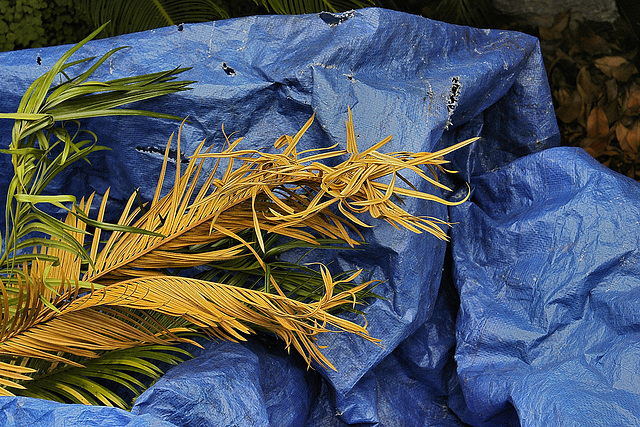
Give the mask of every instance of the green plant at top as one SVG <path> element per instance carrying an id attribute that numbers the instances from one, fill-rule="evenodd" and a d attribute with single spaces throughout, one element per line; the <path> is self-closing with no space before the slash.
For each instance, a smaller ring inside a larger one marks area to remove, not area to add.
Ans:
<path id="1" fill-rule="evenodd" d="M 433 14 L 429 17 L 446 22 L 456 24 L 484 28 L 489 28 L 494 26 L 496 21 L 496 16 L 490 0 L 441 0 L 435 8 Z"/>
<path id="2" fill-rule="evenodd" d="M 254 0 L 255 3 L 262 6 L 268 11 L 280 14 L 301 14 L 318 13 L 323 11 L 336 13 L 356 9 L 374 6 L 375 4 L 373 0 Z"/>
<path id="3" fill-rule="evenodd" d="M 101 36 L 106 37 L 185 23 L 204 22 L 253 14 L 275 13 L 287 14 L 316 13 L 322 11 L 337 12 L 358 8 L 374 6 L 373 0 L 297 0 L 293 1 L 273 0 L 246 0 L 242 3 L 227 2 L 223 0 L 16 0 L 0 0 L 0 51 L 57 45 L 77 42 L 91 27 L 95 28 L 109 21 L 111 25 L 102 32 Z"/>
<path id="4" fill-rule="evenodd" d="M 89 18 L 78 10 L 73 0 L 0 0 L 0 51 L 7 51 L 11 50 L 74 43 L 78 41 L 95 27 L 89 26 Z"/>
<path id="5" fill-rule="evenodd" d="M 110 20 L 114 25 L 110 27 L 108 35 L 115 35 L 128 33 L 184 23 L 206 22 L 214 20 L 240 16 L 246 14 L 246 5 L 242 7 L 230 2 L 226 2 L 222 0 L 75 0 L 78 8 L 88 15 L 96 27 Z M 264 7 L 263 11 L 252 9 L 252 13 L 274 12 L 280 14 L 293 14 L 316 13 L 323 11 L 336 12 L 365 7 L 374 6 L 373 0 L 295 0 L 291 1 L 277 0 L 253 0 L 256 5 Z"/>
<path id="6" fill-rule="evenodd" d="M 79 10 L 83 11 L 91 20 L 97 26 L 109 21 L 113 23 L 103 35 L 110 36 L 135 32 L 184 23 L 203 22 L 220 19 L 230 18 L 224 2 L 212 0 L 135 0 L 131 1 L 125 0 L 74 0 Z"/>
<path id="7" fill-rule="evenodd" d="M 268 13 L 289 14 L 316 13 L 323 11 L 338 12 L 373 6 L 385 7 L 416 14 L 421 13 L 431 18 L 451 23 L 483 27 L 495 27 L 496 17 L 489 0 L 478 0 L 474 2 L 467 0 L 434 0 L 424 3 L 416 2 L 411 0 L 390 2 L 383 0 L 245 0 L 239 3 L 220 0 L 13 0 L 0 0 L 0 51 L 75 43 L 90 29 L 111 21 L 112 25 L 102 32 L 102 36 L 111 36 L 184 23 L 204 22 L 226 18 Z"/>

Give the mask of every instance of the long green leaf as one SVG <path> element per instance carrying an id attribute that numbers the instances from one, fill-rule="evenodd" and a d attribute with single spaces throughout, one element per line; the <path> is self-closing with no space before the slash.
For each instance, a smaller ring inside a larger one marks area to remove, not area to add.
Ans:
<path id="1" fill-rule="evenodd" d="M 255 3 L 264 7 L 268 10 L 280 14 L 307 14 L 325 12 L 331 12 L 335 13 L 374 6 L 375 4 L 373 0 L 254 0 Z"/>
<path id="2" fill-rule="evenodd" d="M 23 206 L 46 202 L 62 208 L 62 203 L 75 201 L 72 195 L 44 196 L 40 195 L 56 176 L 74 162 L 87 157 L 91 153 L 106 148 L 96 145 L 86 146 L 87 141 L 74 142 L 79 132 L 72 137 L 63 126 L 52 127 L 62 121 L 114 115 L 143 115 L 163 119 L 182 119 L 172 114 L 118 108 L 124 105 L 188 89 L 189 81 L 176 81 L 176 76 L 186 70 L 179 67 L 172 70 L 114 80 L 110 82 L 87 82 L 91 74 L 109 58 L 123 48 L 113 49 L 101 57 L 85 71 L 75 78 L 68 78 L 65 72 L 69 67 L 85 63 L 93 58 L 69 61 L 72 55 L 104 29 L 106 23 L 64 54 L 50 70 L 35 80 L 24 95 L 16 113 L 0 115 L 0 117 L 16 120 L 12 133 L 12 142 L 8 150 L 2 151 L 12 155 L 15 175 L 8 188 L 7 196 L 5 240 L 4 251 L 0 259 L 0 264 L 4 264 L 9 258 L 9 252 L 17 250 L 16 242 L 27 233 L 33 231 L 46 232 L 47 228 L 60 221 L 35 211 L 37 215 L 28 220 L 39 222 L 41 226 L 24 229 L 26 222 L 23 218 L 31 211 Z M 48 142 L 52 136 L 63 143 L 62 150 L 55 158 L 49 158 L 57 144 Z M 55 78 L 60 73 L 64 73 L 68 80 L 50 90 Z M 104 226 L 112 230 L 118 229 L 100 222 L 92 222 L 92 226 Z M 74 245 L 67 240 L 67 235 L 62 234 L 70 247 Z M 59 230 L 54 233 L 58 238 L 62 235 Z M 128 232 L 137 231 L 128 228 Z"/>
<path id="3" fill-rule="evenodd" d="M 135 32 L 184 23 L 197 22 L 205 22 L 217 19 L 227 19 L 229 15 L 224 2 L 212 0 L 78 0 L 77 4 L 80 9 L 88 14 L 95 25 L 99 25 L 109 20 L 114 24 L 108 28 L 107 35 L 111 36 Z"/>
<path id="4" fill-rule="evenodd" d="M 85 367 L 75 367 L 57 363 L 51 370 L 50 362 L 33 359 L 28 366 L 37 369 L 40 373 L 32 375 L 32 380 L 18 382 L 25 389 L 10 389 L 14 394 L 68 403 L 100 404 L 128 409 L 132 406 L 126 402 L 108 386 L 117 384 L 125 387 L 137 396 L 162 375 L 165 371 L 158 367 L 158 363 L 174 365 L 184 360 L 181 356 L 191 358 L 191 354 L 183 348 L 157 345 L 146 346 L 113 351 L 102 354 L 100 358 L 80 361 Z M 147 377 L 145 382 L 142 377 L 136 378 L 132 374 Z"/>

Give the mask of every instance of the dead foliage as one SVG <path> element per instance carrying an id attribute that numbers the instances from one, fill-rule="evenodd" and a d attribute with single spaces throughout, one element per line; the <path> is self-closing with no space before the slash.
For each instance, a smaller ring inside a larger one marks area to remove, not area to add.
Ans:
<path id="1" fill-rule="evenodd" d="M 613 25 L 607 24 L 585 23 L 570 25 L 569 12 L 558 15 L 552 27 L 539 29 L 539 36 L 562 138 L 563 145 L 578 146 L 583 148 L 603 164 L 636 180 L 640 179 L 640 75 L 638 71 L 638 46 L 624 22 L 618 22 Z"/>

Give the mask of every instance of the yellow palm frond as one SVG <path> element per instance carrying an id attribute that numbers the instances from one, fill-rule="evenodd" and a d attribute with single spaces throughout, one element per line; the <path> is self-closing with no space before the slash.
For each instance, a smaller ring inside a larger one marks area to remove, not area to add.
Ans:
<path id="1" fill-rule="evenodd" d="M 443 190 L 448 188 L 439 183 L 433 169 L 446 163 L 442 156 L 476 140 L 471 139 L 434 153 L 378 153 L 378 149 L 388 142 L 389 137 L 361 153 L 357 150 L 351 116 L 349 111 L 347 153 L 351 154 L 349 159 L 333 167 L 318 162 L 344 155 L 344 150 L 322 152 L 306 156 L 307 152 L 297 153 L 296 146 L 313 121 L 313 116 L 295 137 L 285 135 L 274 143 L 283 152 L 274 154 L 248 150 L 235 150 L 241 139 L 229 143 L 229 147 L 219 153 L 200 153 L 204 142 L 197 148 L 183 175 L 178 158 L 174 186 L 165 197 L 159 198 L 167 165 L 166 157 L 154 199 L 145 214 L 135 221 L 138 211 L 130 212 L 135 195 L 131 197 L 121 218 L 121 225 L 130 225 L 162 234 L 158 236 L 114 232 L 102 251 L 95 259 L 95 269 L 86 274 L 84 280 L 105 284 L 135 276 L 135 271 L 167 265 L 177 260 L 169 253 L 200 243 L 214 241 L 224 236 L 236 236 L 242 229 L 255 228 L 259 245 L 264 250 L 260 230 L 315 243 L 317 236 L 342 239 L 351 245 L 357 244 L 348 231 L 354 225 L 369 226 L 353 214 L 369 212 L 372 217 L 384 219 L 396 227 L 401 226 L 415 232 L 425 231 L 446 240 L 446 232 L 440 227 L 447 224 L 437 219 L 412 215 L 393 202 L 401 197 L 413 197 L 453 206 L 466 201 L 451 202 L 431 194 L 397 186 L 397 179 L 402 171 L 409 170 Z M 185 267 L 200 265 L 219 257 L 236 255 L 230 252 L 201 254 L 189 258 L 183 257 L 176 266 Z M 196 195 L 196 191 L 204 159 L 216 159 L 218 163 Z M 214 178 L 222 158 L 228 162 L 222 178 Z M 421 167 L 431 168 L 434 177 L 427 175 Z M 335 204 L 343 217 L 336 215 L 331 209 Z M 176 150 L 180 151 L 180 133 Z M 390 177 L 390 183 L 380 181 Z"/>
<path id="2" fill-rule="evenodd" d="M 18 388 L 17 389 L 23 388 L 25 387 L 11 380 L 28 380 L 31 378 L 24 374 L 30 374 L 35 372 L 35 370 L 30 368 L 24 367 L 19 365 L 0 362 L 0 396 L 12 396 L 13 394 L 4 387 Z"/>
<path id="3" fill-rule="evenodd" d="M 378 342 L 364 327 L 329 313 L 333 308 L 356 304 L 356 294 L 371 284 L 372 280 L 333 295 L 335 283 L 325 267 L 320 267 L 325 294 L 316 302 L 299 301 L 286 297 L 267 270 L 254 244 L 266 253 L 262 233 L 273 233 L 314 244 L 323 238 L 338 238 L 352 246 L 358 245 L 356 225 L 369 226 L 357 215 L 365 213 L 418 233 L 425 231 L 445 240 L 444 221 L 412 215 L 398 205 L 402 197 L 412 197 L 448 205 L 457 204 L 417 189 L 400 174 L 407 171 L 444 190 L 435 173 L 446 163 L 442 156 L 475 140 L 468 140 L 434 153 L 378 152 L 391 138 L 386 138 L 360 153 L 358 149 L 350 110 L 345 150 L 328 149 L 299 151 L 297 145 L 314 120 L 313 116 L 295 136 L 284 135 L 275 142 L 278 154 L 238 149 L 241 139 L 231 142 L 219 153 L 202 152 L 203 140 L 183 171 L 178 154 L 174 185 L 165 197 L 160 195 L 168 163 L 169 142 L 154 198 L 145 212 L 133 208 L 136 194 L 131 196 L 106 243 L 101 244 L 102 232 L 98 226 L 87 242 L 86 222 L 93 196 L 73 207 L 65 221 L 79 245 L 89 247 L 88 260 L 66 251 L 62 245 L 44 245 L 36 253 L 43 258 L 24 265 L 0 283 L 3 298 L 0 337 L 0 354 L 17 358 L 34 358 L 75 366 L 82 365 L 71 357 L 92 359 L 108 351 L 152 344 L 162 345 L 190 341 L 179 334 L 196 329 L 224 339 L 239 341 L 258 328 L 272 332 L 308 360 L 333 368 L 313 341 L 317 333 L 350 332 L 372 342 Z M 164 275 L 166 268 L 187 268 L 249 255 L 265 269 L 265 284 L 274 287 L 276 294 L 192 278 Z M 0 366 L 0 386 L 26 378 L 30 372 L 11 363 Z M 214 247 L 197 252 L 188 250 L 195 245 L 205 245 L 228 237 L 237 243 L 223 249 Z M 153 313 L 187 321 L 166 327 L 154 320 Z M 215 160 L 214 168 L 201 183 L 204 161 Z M 246 229 L 254 229 L 257 242 L 248 242 L 240 236 Z M 97 221 L 103 220 L 108 191 L 98 210 Z M 334 167 L 321 162 L 330 159 L 343 160 Z M 148 231 L 134 234 L 127 225 Z M 176 142 L 180 154 L 180 131 Z M 350 283 L 360 272 L 345 280 Z M 90 265 L 84 273 L 83 261 Z"/>
<path id="4" fill-rule="evenodd" d="M 150 322 L 148 316 L 144 317 L 130 310 L 121 310 L 111 309 L 106 305 L 99 310 L 90 308 L 62 314 L 55 313 L 10 336 L 4 338 L 0 344 L 0 352 L 4 355 L 30 357 L 77 366 L 82 365 L 58 354 L 64 353 L 90 359 L 100 356 L 100 352 L 151 344 L 165 345 L 180 342 L 192 342 L 186 339 L 177 337 L 173 332 L 183 332 L 184 329 L 170 331 L 163 328 L 156 323 Z"/>
<path id="5" fill-rule="evenodd" d="M 0 353 L 7 355 L 38 358 L 77 366 L 80 365 L 58 354 L 63 353 L 86 358 L 99 357 L 99 352 L 150 344 L 165 344 L 187 340 L 176 336 L 175 332 L 184 332 L 184 328 L 168 330 L 134 313 L 152 311 L 175 317 L 180 317 L 220 338 L 235 341 L 244 339 L 243 334 L 254 333 L 251 325 L 274 333 L 301 353 L 309 363 L 313 360 L 333 368 L 311 340 L 320 332 L 343 331 L 353 333 L 373 342 L 380 341 L 369 336 L 365 328 L 330 314 L 326 311 L 342 305 L 355 304 L 355 294 L 372 283 L 367 282 L 333 296 L 334 282 L 324 269 L 325 295 L 320 302 L 304 303 L 281 296 L 217 283 L 188 278 L 161 276 L 137 278 L 104 287 L 51 309 L 37 304 L 33 307 L 39 314 L 16 330 L 0 339 Z M 27 288 L 33 288 L 34 283 L 27 283 Z"/>
<path id="6" fill-rule="evenodd" d="M 314 243 L 317 238 L 307 230 L 313 230 L 323 238 L 340 238 L 353 245 L 358 243 L 348 233 L 343 220 L 329 211 L 300 220 L 292 220 L 283 228 L 281 221 L 263 216 L 257 217 L 257 211 L 266 212 L 273 210 L 293 211 L 304 206 L 306 200 L 303 194 L 293 194 L 287 188 L 285 197 L 271 199 L 253 192 L 255 180 L 259 180 L 267 175 L 249 170 L 242 166 L 237 170 L 232 170 L 234 159 L 229 160 L 229 165 L 222 180 L 214 179 L 217 167 L 212 172 L 199 191 L 195 194 L 203 164 L 203 159 L 193 158 L 182 175 L 178 160 L 174 186 L 166 196 L 159 198 L 167 163 L 166 156 L 155 197 L 147 211 L 134 222 L 139 210 L 132 211 L 135 195 L 131 196 L 119 221 L 119 225 L 132 225 L 138 228 L 153 231 L 161 236 L 114 232 L 99 253 L 91 249 L 95 267 L 84 276 L 83 280 L 104 284 L 113 283 L 127 277 L 137 277 L 136 271 L 170 265 L 182 268 L 203 265 L 210 261 L 228 259 L 239 254 L 241 246 L 223 252 L 208 252 L 188 257 L 176 255 L 176 251 L 198 244 L 216 241 L 226 236 L 236 236 L 240 231 L 252 228 L 269 232 L 276 230 L 281 235 Z M 277 184 L 267 188 L 269 195 L 282 190 Z M 206 196 L 209 189 L 214 196 Z M 195 153 L 200 152 L 202 143 Z M 241 176 L 246 172 L 250 174 L 245 177 Z M 237 145 L 237 140 L 230 148 Z"/>

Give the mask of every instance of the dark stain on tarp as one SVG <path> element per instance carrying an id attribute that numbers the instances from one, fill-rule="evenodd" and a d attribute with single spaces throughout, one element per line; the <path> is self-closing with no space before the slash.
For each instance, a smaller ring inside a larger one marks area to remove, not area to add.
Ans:
<path id="1" fill-rule="evenodd" d="M 178 26 L 177 24 L 177 29 L 179 32 L 183 31 L 184 27 L 183 24 L 179 24 Z"/>
<path id="2" fill-rule="evenodd" d="M 36 61 L 38 65 L 41 65 L 42 64 L 42 60 L 40 56 L 38 54 Z"/>
<path id="3" fill-rule="evenodd" d="M 235 76 L 236 73 L 234 69 L 230 67 L 225 63 L 222 63 L 222 67 L 226 74 L 231 76 Z"/>

